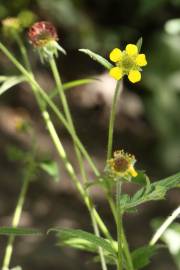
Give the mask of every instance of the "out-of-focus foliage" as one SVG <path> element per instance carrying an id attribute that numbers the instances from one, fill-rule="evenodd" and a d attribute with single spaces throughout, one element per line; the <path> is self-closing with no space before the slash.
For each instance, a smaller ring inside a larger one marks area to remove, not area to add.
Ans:
<path id="1" fill-rule="evenodd" d="M 168 248 L 170 253 L 172 256 L 177 266 L 177 269 L 180 269 L 180 224 L 175 222 L 163 233 L 163 234 L 161 238 Z M 153 228 L 156 229 L 164 222 L 162 219 L 156 218 L 158 219 L 153 220 L 152 225 Z"/>

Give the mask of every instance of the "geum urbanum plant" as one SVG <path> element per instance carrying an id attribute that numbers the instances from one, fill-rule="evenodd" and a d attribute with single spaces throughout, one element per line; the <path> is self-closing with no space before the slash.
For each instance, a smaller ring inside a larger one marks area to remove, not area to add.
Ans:
<path id="1" fill-rule="evenodd" d="M 135 83 L 141 80 L 141 68 L 147 64 L 145 55 L 140 53 L 142 42 L 142 38 L 135 44 L 128 44 L 123 52 L 116 47 L 110 54 L 110 60 L 115 63 L 115 67 L 106 59 L 99 55 L 87 49 L 81 49 L 80 51 L 88 55 L 107 69 L 109 73 L 117 82 L 109 120 L 109 126 L 107 148 L 107 155 L 105 162 L 104 170 L 100 172 L 93 160 L 80 140 L 76 131 L 66 96 L 66 90 L 75 86 L 93 82 L 93 79 L 87 79 L 63 83 L 56 64 L 56 57 L 58 57 L 58 52 L 66 53 L 64 49 L 58 44 L 58 36 L 55 27 L 49 22 L 42 21 L 32 25 L 28 32 L 30 42 L 39 54 L 42 62 L 49 64 L 50 69 L 55 82 L 55 88 L 52 92 L 47 94 L 46 90 L 42 88 L 36 79 L 31 67 L 26 49 L 19 33 L 17 32 L 21 52 L 23 64 L 0 42 L 0 49 L 14 65 L 20 73 L 17 77 L 15 85 L 23 80 L 28 83 L 34 95 L 50 137 L 56 149 L 60 159 L 69 176 L 69 178 L 75 186 L 88 210 L 92 224 L 93 232 L 64 228 L 50 228 L 48 232 L 55 232 L 58 239 L 58 244 L 72 247 L 78 249 L 85 250 L 95 254 L 94 261 L 101 263 L 101 268 L 104 270 L 108 269 L 108 265 L 114 265 L 119 270 L 131 270 L 140 269 L 149 264 L 151 257 L 159 247 L 156 244 L 161 235 L 161 233 L 146 245 L 131 251 L 126 236 L 123 224 L 123 218 L 125 213 L 135 211 L 139 205 L 151 201 L 164 199 L 167 192 L 171 189 L 177 187 L 180 183 L 180 173 L 152 183 L 146 174 L 135 169 L 135 165 L 136 159 L 134 155 L 129 154 L 122 150 L 116 150 L 113 154 L 113 134 L 116 108 L 118 99 L 122 91 L 123 77 L 127 75 L 130 82 Z M 114 239 L 106 225 L 96 209 L 90 194 L 90 188 L 94 185 L 99 185 L 102 189 L 109 204 L 116 225 L 117 239 Z M 65 127 L 72 139 L 75 153 L 81 174 L 80 178 L 72 165 L 68 157 L 65 149 L 53 123 L 51 116 L 53 113 L 64 127 Z M 140 186 L 138 190 L 131 196 L 122 192 L 122 187 L 126 182 Z M 23 228 L 13 227 L 0 228 L 1 234 L 18 234 Z M 88 161 L 90 167 L 95 176 L 90 180 L 84 166 L 84 158 Z M 6 80 L 4 75 L 4 80 L 0 92 L 1 95 L 12 86 L 4 87 Z M 56 103 L 54 99 L 58 94 L 62 109 Z M 171 222 L 177 217 L 179 212 L 177 210 Z M 8 265 L 4 269 L 9 269 L 10 259 Z M 17 81 L 20 76 L 21 81 Z"/>

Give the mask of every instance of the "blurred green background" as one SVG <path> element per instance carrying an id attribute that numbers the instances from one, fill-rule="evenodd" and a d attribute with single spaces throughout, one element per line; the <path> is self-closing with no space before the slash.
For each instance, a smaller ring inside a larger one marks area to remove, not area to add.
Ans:
<path id="1" fill-rule="evenodd" d="M 144 168 L 153 179 L 157 179 L 179 171 L 180 167 L 180 0 L 50 0 L 32 0 L 0 1 L 0 19 L 2 20 L 7 17 L 16 17 L 19 13 L 29 10 L 35 13 L 38 20 L 47 20 L 53 22 L 58 30 L 60 43 L 68 52 L 67 57 L 60 56 L 58 62 L 64 81 L 71 79 L 87 77 L 93 75 L 97 76 L 103 73 L 103 68 L 86 56 L 80 54 L 77 48 L 87 48 L 108 58 L 109 53 L 115 46 L 123 49 L 126 43 L 136 43 L 139 37 L 143 36 L 143 44 L 142 51 L 147 54 L 148 65 L 143 71 L 141 84 L 131 85 L 125 79 L 124 104 L 120 110 L 115 135 L 115 147 L 124 148 L 137 156 L 139 168 Z M 105 103 L 92 100 L 92 104 L 82 107 L 76 99 L 80 100 L 81 95 L 77 97 L 71 92 L 69 97 L 80 137 L 102 168 L 105 151 L 107 127 L 107 119 L 103 115 Z M 132 244 L 142 243 L 151 235 L 148 223 L 153 217 L 161 215 L 166 216 L 178 203 L 178 195 L 175 191 L 169 198 L 169 203 L 159 203 L 159 208 L 153 205 L 146 213 L 142 211 L 140 216 L 135 218 L 135 227 L 144 226 L 143 232 L 146 236 L 139 234 L 134 238 L 133 233 L 133 227 L 127 224 Z M 9 107 L 15 109 L 22 107 L 32 114 L 35 124 L 40 123 L 40 129 L 43 130 L 40 116 L 33 99 L 19 87 L 21 91 L 12 93 L 11 91 L 1 98 L 0 103 L 2 109 Z M 43 67 L 40 63 L 38 57 L 33 51 L 27 40 L 27 33 L 25 32 L 24 37 L 34 69 L 40 81 L 51 88 L 52 83 L 47 66 Z M 163 253 L 159 258 L 160 262 L 155 264 L 148 269 L 161 269 L 165 270 L 176 269 L 170 257 L 165 258 Z M 16 138 L 1 126 L 1 146 L 10 141 L 17 143 Z M 2 55 L 1 68 L 1 75 L 8 74 L 18 74 L 12 66 L 7 65 L 7 61 Z M 8 38 L 1 38 L 20 58 L 17 48 Z M 56 269 L 55 264 L 50 260 L 49 266 L 43 268 L 43 261 L 39 262 L 37 269 Z M 70 257 L 73 263 L 63 262 L 67 270 L 71 269 L 76 262 L 73 252 Z M 85 269 L 92 269 L 93 265 L 80 264 L 80 258 L 76 266 Z M 6 159 L 2 151 L 2 170 L 12 164 L 6 164 Z M 6 215 L 11 215 L 12 205 L 0 213 Z M 140 105 L 140 113 L 136 114 L 134 107 L 136 103 Z M 106 219 L 112 226 L 110 219 L 107 213 Z M 11 195 L 10 187 L 4 186 Z M 79 218 L 81 213 L 85 209 L 79 209 Z M 56 262 L 59 254 L 56 249 Z M 129 97 L 133 97 L 130 104 Z M 48 190 L 44 186 L 44 192 Z M 65 202 L 68 198 L 62 198 Z M 141 222 L 142 214 L 145 214 Z M 40 184 L 39 190 L 43 189 Z M 38 224 L 42 225 L 41 219 Z M 104 202 L 99 199 L 100 204 Z M 14 196 L 18 195 L 14 191 Z M 64 212 L 69 211 L 65 208 Z M 70 196 L 65 192 L 66 196 Z M 46 252 L 49 252 L 47 247 Z M 78 213 L 76 219 L 78 220 Z"/>

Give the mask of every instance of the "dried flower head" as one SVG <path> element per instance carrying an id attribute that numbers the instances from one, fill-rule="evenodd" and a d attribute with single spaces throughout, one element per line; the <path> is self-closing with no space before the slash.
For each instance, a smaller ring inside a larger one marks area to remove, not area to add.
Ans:
<path id="1" fill-rule="evenodd" d="M 129 80 L 133 83 L 135 83 L 141 80 L 141 75 L 140 71 L 143 70 L 140 68 L 147 65 L 147 61 L 145 55 L 146 54 L 139 54 L 137 45 L 132 44 L 128 44 L 125 49 L 126 50 L 122 51 L 118 48 L 113 49 L 110 54 L 110 60 L 116 64 L 116 66 L 110 69 L 110 75 L 117 80 L 119 80 L 125 75 L 127 75 Z"/>
<path id="2" fill-rule="evenodd" d="M 124 152 L 123 150 L 119 150 L 114 152 L 113 157 L 112 159 L 108 160 L 108 170 L 113 176 L 118 177 L 126 178 L 130 176 L 132 177 L 136 177 L 137 175 L 137 173 L 135 169 L 134 170 L 134 165 L 136 161 L 135 156 L 129 154 Z"/>
<path id="3" fill-rule="evenodd" d="M 55 28 L 52 23 L 45 21 L 40 21 L 42 22 L 37 22 L 33 24 L 30 28 L 28 32 L 29 40 L 38 51 L 42 62 L 45 60 L 50 58 L 54 56 L 58 57 L 58 51 L 60 51 L 64 54 L 66 54 L 65 50 L 58 44 L 58 36 Z"/>
<path id="4" fill-rule="evenodd" d="M 30 28 L 28 32 L 29 39 L 31 43 L 32 43 L 34 47 L 42 47 L 53 41 L 57 41 L 58 40 L 58 36 L 55 28 L 51 22 L 43 21 L 39 22 L 37 22 L 33 24 Z"/>

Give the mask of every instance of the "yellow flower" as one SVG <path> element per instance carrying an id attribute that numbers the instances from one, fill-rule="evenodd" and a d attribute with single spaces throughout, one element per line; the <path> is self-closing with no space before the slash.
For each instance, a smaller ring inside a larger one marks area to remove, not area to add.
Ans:
<path id="1" fill-rule="evenodd" d="M 127 178 L 128 176 L 132 177 L 136 177 L 137 175 L 137 173 L 135 169 L 134 170 L 134 165 L 136 161 L 135 157 L 134 156 L 124 152 L 123 150 L 119 150 L 114 152 L 113 157 L 112 159 L 108 160 L 108 168 L 111 174 L 117 177 Z"/>
<path id="2" fill-rule="evenodd" d="M 141 80 L 141 74 L 140 72 L 142 67 L 147 65 L 147 61 L 145 55 L 146 54 L 139 54 L 138 52 L 138 48 L 136 45 L 132 44 L 128 44 L 125 49 L 126 50 L 122 51 L 118 48 L 113 49 L 110 54 L 109 56 L 111 61 L 115 63 L 116 66 L 110 69 L 109 73 L 114 79 L 119 80 L 125 75 L 127 75 L 129 80 L 133 83 L 135 83 Z"/>

